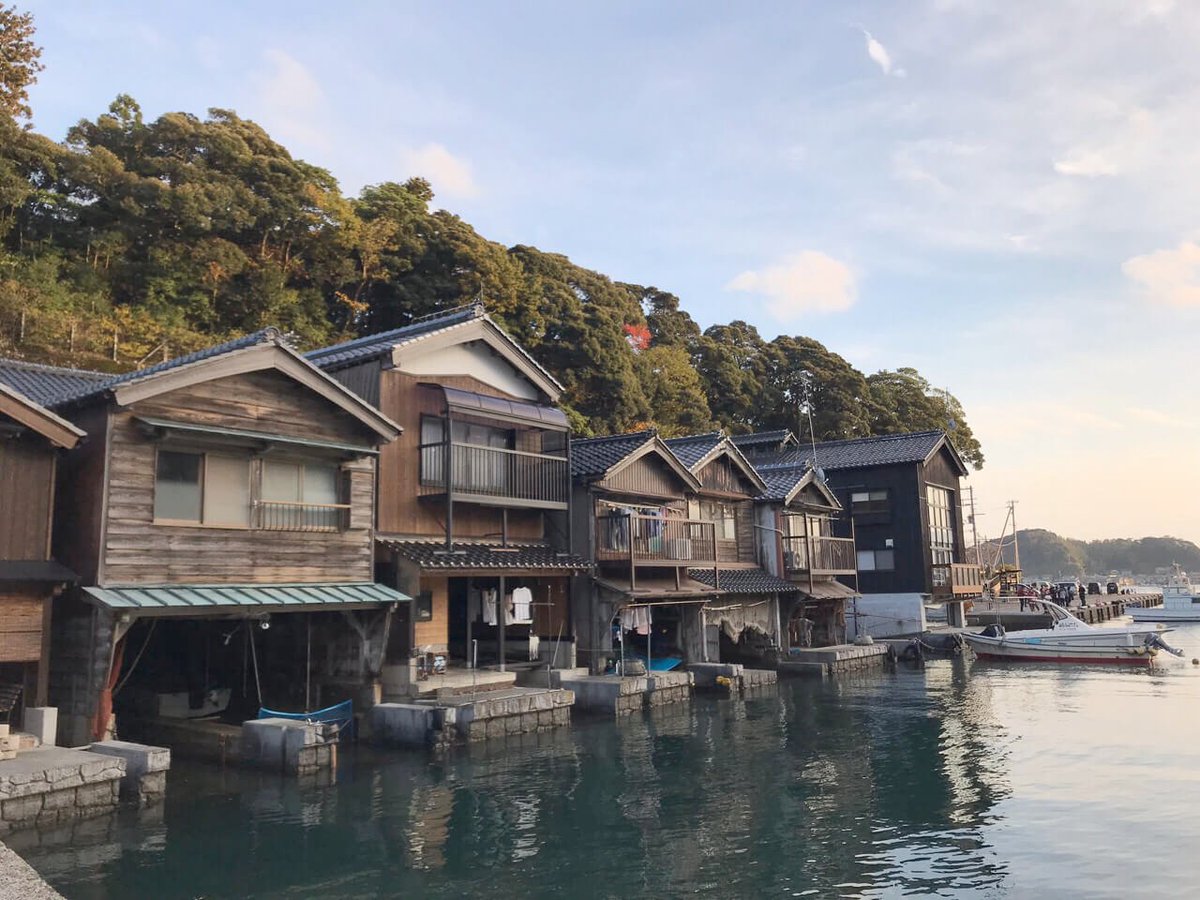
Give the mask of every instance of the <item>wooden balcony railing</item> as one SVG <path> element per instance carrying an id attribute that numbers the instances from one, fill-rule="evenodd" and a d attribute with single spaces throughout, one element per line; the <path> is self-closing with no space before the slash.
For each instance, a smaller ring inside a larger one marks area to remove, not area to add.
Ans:
<path id="1" fill-rule="evenodd" d="M 785 569 L 790 573 L 799 573 L 817 575 L 853 575 L 858 570 L 854 539 L 825 536 L 785 536 L 781 538 L 783 546 Z"/>
<path id="2" fill-rule="evenodd" d="M 259 500 L 254 503 L 254 527 L 264 530 L 308 532 L 337 532 L 348 529 L 351 509 L 350 504 L 309 504 L 303 503 Z"/>
<path id="3" fill-rule="evenodd" d="M 451 467 L 451 486 L 455 499 L 485 502 L 502 505 L 566 508 L 570 487 L 567 457 L 454 442 L 450 445 Z M 446 446 L 440 443 L 420 445 L 420 482 L 422 494 L 445 494 Z"/>
<path id="4" fill-rule="evenodd" d="M 932 570 L 933 577 L 932 592 L 935 597 L 947 598 L 976 596 L 982 594 L 984 580 L 982 567 L 972 563 L 942 563 L 933 565 Z"/>
<path id="5" fill-rule="evenodd" d="M 641 514 L 610 513 L 598 515 L 596 520 L 595 555 L 596 562 L 619 562 L 635 566 L 692 566 L 706 568 L 714 565 L 717 560 L 716 525 L 710 521 L 663 517 Z"/>

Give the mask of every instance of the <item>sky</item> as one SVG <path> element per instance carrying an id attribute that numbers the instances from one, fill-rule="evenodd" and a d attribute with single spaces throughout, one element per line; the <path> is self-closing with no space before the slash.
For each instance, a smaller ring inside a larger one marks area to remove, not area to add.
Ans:
<path id="1" fill-rule="evenodd" d="M 95 118 L 119 92 L 134 95 L 147 115 L 228 107 L 264 126 L 295 155 L 331 170 L 349 194 L 368 184 L 420 175 L 433 182 L 436 205 L 454 211 L 493 241 L 537 245 L 618 279 L 672 291 L 702 327 L 744 318 L 769 339 L 780 333 L 813 336 L 866 372 L 909 365 L 960 399 L 988 461 L 972 477 L 981 536 L 999 536 L 1007 501 L 1016 500 L 1017 523 L 1087 539 L 1169 534 L 1200 542 L 1200 118 L 1200 4 L 1159 0 L 909 0 L 895 3 L 549 2 L 368 3 L 284 2 L 177 4 L 24 1 L 36 20 L 46 68 L 31 94 L 35 128 L 58 139 L 80 118 Z"/>

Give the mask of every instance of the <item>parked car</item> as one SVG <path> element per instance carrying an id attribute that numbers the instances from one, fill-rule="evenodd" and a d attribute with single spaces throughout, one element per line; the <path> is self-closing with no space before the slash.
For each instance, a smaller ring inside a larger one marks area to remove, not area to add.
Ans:
<path id="1" fill-rule="evenodd" d="M 1087 593 L 1090 595 L 1097 595 L 1103 593 L 1101 586 L 1098 582 L 1089 582 L 1087 586 Z"/>
<path id="2" fill-rule="evenodd" d="M 1109 581 L 1106 586 L 1107 594 L 1119 594 L 1119 584 L 1115 581 Z"/>

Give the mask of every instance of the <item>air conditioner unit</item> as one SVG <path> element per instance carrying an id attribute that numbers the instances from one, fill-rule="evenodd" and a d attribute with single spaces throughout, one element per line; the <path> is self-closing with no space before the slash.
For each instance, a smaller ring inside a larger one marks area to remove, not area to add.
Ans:
<path id="1" fill-rule="evenodd" d="M 692 547 L 691 540 L 687 538 L 672 538 L 665 541 L 665 557 L 669 559 L 684 560 L 690 560 L 692 557 Z"/>

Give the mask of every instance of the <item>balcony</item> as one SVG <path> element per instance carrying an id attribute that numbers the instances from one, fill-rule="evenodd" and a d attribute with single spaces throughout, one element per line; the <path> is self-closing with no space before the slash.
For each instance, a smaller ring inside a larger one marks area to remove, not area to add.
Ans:
<path id="1" fill-rule="evenodd" d="M 857 571 L 854 539 L 823 536 L 783 536 L 782 539 L 785 569 L 790 574 L 829 576 L 854 575 Z"/>
<path id="2" fill-rule="evenodd" d="M 982 594 L 984 580 L 982 567 L 972 563 L 942 563 L 932 565 L 932 593 L 935 598 L 944 599 L 953 599 L 978 596 Z"/>
<path id="3" fill-rule="evenodd" d="M 710 521 L 664 517 L 640 514 L 611 513 L 596 516 L 595 559 L 598 563 L 619 563 L 636 567 L 712 567 L 717 563 L 716 524 Z"/>
<path id="4" fill-rule="evenodd" d="M 315 504 L 259 500 L 254 503 L 254 526 L 260 530 L 300 532 L 338 532 L 348 529 L 351 509 L 350 504 Z"/>
<path id="5" fill-rule="evenodd" d="M 570 490 L 568 463 L 566 457 L 478 445 L 452 442 L 450 448 L 453 499 L 491 506 L 566 509 Z M 446 496 L 446 447 L 443 442 L 420 445 L 420 496 Z"/>

